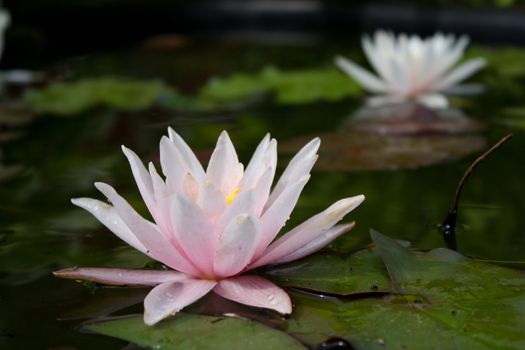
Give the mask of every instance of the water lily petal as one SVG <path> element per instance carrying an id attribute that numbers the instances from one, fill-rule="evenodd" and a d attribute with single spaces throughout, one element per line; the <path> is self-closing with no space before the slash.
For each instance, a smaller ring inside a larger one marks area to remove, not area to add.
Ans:
<path id="1" fill-rule="evenodd" d="M 475 58 L 477 59 L 472 59 L 464 63 L 458 67 L 441 79 L 434 85 L 434 89 L 439 90 L 445 90 L 449 88 L 473 74 L 480 69 L 486 65 L 486 60 L 482 58 Z"/>
<path id="2" fill-rule="evenodd" d="M 213 259 L 217 240 L 217 236 L 214 233 L 213 227 L 209 221 L 207 216 L 197 204 L 182 196 L 178 195 L 175 199 L 172 210 L 172 219 L 177 240 L 188 257 L 199 270 L 206 274 L 211 276 L 213 272 Z"/>
<path id="3" fill-rule="evenodd" d="M 261 215 L 266 204 L 268 200 L 270 193 L 271 187 L 275 173 L 275 169 L 273 166 L 269 166 L 259 179 L 255 187 L 255 198 L 256 196 L 254 212 L 255 210 L 255 215 L 259 216 Z"/>
<path id="4" fill-rule="evenodd" d="M 96 188 L 101 192 L 112 202 L 115 209 L 122 220 L 131 231 L 144 246 L 147 250 L 147 254 L 153 258 L 179 271 L 194 275 L 199 273 L 179 252 L 174 245 L 163 236 L 159 231 L 156 226 L 142 217 L 131 207 L 127 201 L 123 198 L 109 185 L 102 183 L 95 183 Z"/>
<path id="5" fill-rule="evenodd" d="M 226 202 L 224 194 L 210 182 L 205 182 L 202 187 L 197 203 L 207 215 L 210 221 L 214 222 L 224 211 L 226 207 Z"/>
<path id="6" fill-rule="evenodd" d="M 136 153 L 122 145 L 122 150 L 127 158 L 129 163 L 138 188 L 144 201 L 151 213 L 155 210 L 155 200 L 154 196 L 152 180 L 148 172 L 140 159 L 136 154 Z"/>
<path id="7" fill-rule="evenodd" d="M 272 262 L 272 264 L 280 264 L 296 260 L 314 253 L 328 245 L 337 238 L 341 235 L 349 231 L 355 226 L 355 222 L 344 225 L 337 225 L 328 230 L 313 240 L 302 247 L 283 257 Z"/>
<path id="8" fill-rule="evenodd" d="M 158 285 L 147 295 L 144 301 L 144 322 L 148 325 L 153 325 L 165 318 L 175 314 L 183 308 L 201 298 L 214 288 L 217 282 L 206 280 L 200 280 L 189 279 L 182 281 L 170 282 Z"/>
<path id="9" fill-rule="evenodd" d="M 262 236 L 254 256 L 259 256 L 273 240 L 289 218 L 294 208 L 303 189 L 310 177 L 309 175 L 304 175 L 300 180 L 295 183 L 288 186 L 268 210 L 267 209 L 261 218 L 261 228 Z"/>
<path id="10" fill-rule="evenodd" d="M 242 190 L 250 189 L 256 186 L 267 169 L 271 166 L 275 172 L 277 160 L 277 148 L 276 150 L 277 143 L 275 139 L 270 140 L 270 136 L 268 133 L 258 146 L 247 167 L 239 186 Z M 273 175 L 272 180 L 273 182 Z"/>
<path id="11" fill-rule="evenodd" d="M 84 209 L 92 214 L 99 221 L 118 237 L 131 246 L 141 252 L 146 254 L 147 250 L 145 246 L 139 241 L 135 235 L 124 222 L 115 210 L 113 206 L 98 200 L 89 198 L 75 198 L 70 200 L 75 205 Z"/>
<path id="12" fill-rule="evenodd" d="M 305 175 L 309 174 L 318 157 L 317 154 L 320 144 L 320 138 L 314 138 L 299 151 L 291 160 L 278 181 L 265 207 L 266 211 L 280 195 L 289 184 L 295 183 Z"/>
<path id="13" fill-rule="evenodd" d="M 234 147 L 226 131 L 223 131 L 219 137 L 215 148 L 211 156 L 206 173 L 206 180 L 212 183 L 224 193 L 228 194 L 237 187 L 242 177 L 242 164 L 239 168 L 239 161 Z"/>
<path id="14" fill-rule="evenodd" d="M 218 236 L 220 236 L 224 230 L 230 223 L 234 218 L 243 213 L 250 215 L 255 215 L 255 208 L 257 201 L 256 193 L 255 190 L 250 190 L 246 191 L 241 191 L 233 201 L 226 209 L 215 225 L 215 231 Z"/>
<path id="15" fill-rule="evenodd" d="M 335 60 L 336 65 L 347 74 L 349 75 L 361 84 L 363 87 L 371 92 L 378 93 L 383 93 L 388 90 L 385 82 L 373 74 L 349 60 L 341 56 L 337 56 Z"/>
<path id="16" fill-rule="evenodd" d="M 244 275 L 242 276 L 234 277 L 220 281 L 214 289 L 214 292 L 227 299 L 243 304 L 257 307 L 261 307 L 271 309 L 283 314 L 290 314 L 292 311 L 292 304 L 290 298 L 286 292 L 268 280 L 258 276 L 250 275 Z"/>
<path id="17" fill-rule="evenodd" d="M 432 109 L 438 109 L 447 108 L 448 106 L 448 100 L 445 96 L 441 94 L 436 93 L 434 94 L 428 94 L 422 95 L 417 97 L 417 101 L 422 104 Z"/>
<path id="18" fill-rule="evenodd" d="M 186 163 L 191 172 L 196 179 L 200 182 L 204 181 L 205 173 L 203 167 L 194 153 L 184 140 L 170 127 L 168 129 L 169 138 L 173 143 Z"/>
<path id="19" fill-rule="evenodd" d="M 218 241 L 214 262 L 214 271 L 216 276 L 225 277 L 234 275 L 242 271 L 251 260 L 261 236 L 259 224 L 259 220 L 247 214 L 241 214 L 234 218 L 226 228 Z"/>
<path id="20" fill-rule="evenodd" d="M 89 281 L 102 284 L 118 286 L 152 286 L 167 282 L 182 281 L 190 278 L 183 273 L 174 271 L 153 270 L 102 268 L 79 268 L 75 267 L 52 272 L 57 277 L 68 279 Z"/>
<path id="21" fill-rule="evenodd" d="M 332 205 L 324 211 L 314 216 L 293 229 L 277 240 L 268 247 L 255 262 L 249 265 L 247 269 L 252 269 L 263 265 L 270 264 L 302 248 L 334 226 L 339 221 L 348 213 L 358 206 L 364 199 L 363 195 L 342 199 Z"/>
<path id="22" fill-rule="evenodd" d="M 186 163 L 172 142 L 165 136 L 162 136 L 160 143 L 160 160 L 162 171 L 166 178 L 166 183 L 171 190 L 175 193 L 180 193 L 182 189 L 182 182 L 185 175 L 191 170 L 187 167 Z"/>

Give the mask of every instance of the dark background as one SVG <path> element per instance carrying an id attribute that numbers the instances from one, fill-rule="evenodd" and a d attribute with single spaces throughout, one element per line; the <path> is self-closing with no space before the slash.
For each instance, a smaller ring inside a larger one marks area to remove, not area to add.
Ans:
<path id="1" fill-rule="evenodd" d="M 162 34 L 182 34 L 196 39 L 209 40 L 227 39 L 250 40 L 260 37 L 277 39 L 286 37 L 354 40 L 360 33 L 382 28 L 429 35 L 438 29 L 443 31 L 468 34 L 474 41 L 495 45 L 525 45 L 525 8 L 522 1 L 503 0 L 437 1 L 372 1 L 270 0 L 212 0 L 208 1 L 146 0 L 11 0 L 3 2 L 3 6 L 11 12 L 12 22 L 6 34 L 6 48 L 2 66 L 9 68 L 37 68 L 55 60 L 73 55 L 128 48 L 137 45 L 146 38 Z"/>

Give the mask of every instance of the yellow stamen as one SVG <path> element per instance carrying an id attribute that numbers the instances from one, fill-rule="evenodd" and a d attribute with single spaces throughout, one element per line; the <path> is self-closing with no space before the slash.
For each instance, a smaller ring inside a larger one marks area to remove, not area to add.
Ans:
<path id="1" fill-rule="evenodd" d="M 238 188 L 234 188 L 226 197 L 226 201 L 229 206 L 232 203 L 239 192 L 241 190 Z"/>

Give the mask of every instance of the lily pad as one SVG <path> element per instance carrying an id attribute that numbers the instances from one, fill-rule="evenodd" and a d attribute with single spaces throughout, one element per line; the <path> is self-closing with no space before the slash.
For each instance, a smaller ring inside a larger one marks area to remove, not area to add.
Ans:
<path id="1" fill-rule="evenodd" d="M 381 258 L 376 251 L 366 249 L 349 256 L 334 254 L 319 254 L 284 265 L 273 267 L 265 271 L 275 282 L 282 286 L 302 288 L 329 294 L 346 295 L 374 292 L 387 292 L 393 290 Z"/>
<path id="2" fill-rule="evenodd" d="M 163 322 L 153 327 L 145 326 L 142 317 L 135 317 L 116 320 L 99 322 L 86 325 L 86 329 L 99 333 L 131 341 L 141 346 L 162 350 L 176 349 L 180 350 L 189 349 L 277 349 L 289 350 L 306 349 L 300 342 L 283 332 L 252 321 L 228 317 L 215 317 L 186 314 L 180 314 L 170 320 Z"/>
<path id="3" fill-rule="evenodd" d="M 108 77 L 87 79 L 74 82 L 65 82 L 55 83 L 42 90 L 33 90 L 25 96 L 27 103 L 38 113 L 47 113 L 59 115 L 70 115 L 79 113 L 98 106 L 104 106 L 131 111 L 149 108 L 163 96 L 170 96 L 174 94 L 173 90 L 160 81 L 145 81 Z"/>
<path id="4" fill-rule="evenodd" d="M 424 254 L 411 252 L 393 240 L 373 231 L 372 237 L 393 281 L 396 291 L 388 296 L 347 301 L 326 301 L 299 295 L 294 297 L 296 311 L 288 326 L 287 330 L 308 344 L 316 344 L 328 337 L 335 336 L 345 338 L 357 348 L 376 349 L 420 349 L 424 343 L 426 349 L 520 349 L 525 346 L 525 336 L 523 329 L 525 322 L 525 276 L 524 272 L 473 261 L 447 249 L 437 249 Z"/>
<path id="5" fill-rule="evenodd" d="M 258 73 L 252 74 L 246 74 L 238 73 L 226 78 L 213 78 L 201 89 L 201 97 L 212 100 L 230 103 L 249 99 L 260 94 L 273 93 L 278 103 L 285 104 L 297 104 L 313 102 L 319 100 L 337 100 L 360 93 L 361 89 L 355 82 L 334 68 L 324 68 L 284 71 L 272 67 L 266 67 Z"/>

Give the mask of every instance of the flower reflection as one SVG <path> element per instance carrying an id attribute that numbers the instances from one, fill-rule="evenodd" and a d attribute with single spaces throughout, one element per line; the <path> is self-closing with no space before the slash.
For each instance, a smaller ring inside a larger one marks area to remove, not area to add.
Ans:
<path id="1" fill-rule="evenodd" d="M 477 58 L 469 60 L 452 70 L 451 69 L 462 57 L 469 40 L 465 35 L 457 38 L 453 35 L 446 35 L 438 33 L 431 37 L 423 39 L 416 35 L 408 36 L 404 34 L 396 36 L 392 33 L 380 30 L 376 32 L 372 38 L 366 36 L 362 37 L 362 46 L 368 60 L 378 75 L 373 74 L 345 58 L 340 56 L 336 57 L 336 63 L 339 68 L 359 82 L 366 90 L 377 95 L 368 99 L 369 104 L 376 105 L 394 104 L 408 100 L 415 100 L 433 108 L 442 108 L 447 106 L 448 102 L 444 94 L 466 94 L 480 92 L 483 87 L 477 84 L 457 85 L 462 81 L 483 67 L 486 63 L 484 58 Z"/>
<path id="2" fill-rule="evenodd" d="M 194 302 L 212 290 L 224 298 L 252 306 L 269 308 L 284 314 L 292 313 L 291 300 L 286 292 L 265 278 L 245 272 L 264 265 L 284 263 L 301 258 L 322 248 L 353 227 L 354 223 L 335 225 L 365 199 L 363 195 L 342 199 L 277 239 L 277 235 L 288 219 L 316 161 L 320 140 L 316 138 L 307 143 L 290 162 L 272 191 L 271 187 L 277 164 L 276 140 L 267 135 L 258 146 L 246 169 L 239 161 L 233 145 L 227 133 L 221 134 L 205 171 L 193 152 L 178 134 L 169 128 L 169 137 L 162 137 L 160 144 L 160 161 L 165 180 L 159 175 L 152 163 L 146 168 L 134 152 L 124 147 L 123 151 L 128 159 L 139 190 L 153 218 L 154 223 L 143 218 L 109 185 L 100 182 L 94 185 L 112 202 L 112 206 L 98 200 L 86 198 L 72 199 L 73 203 L 87 210 L 118 236 L 134 248 L 173 269 L 168 271 L 152 270 L 128 270 L 97 268 L 77 268 L 61 270 L 55 273 L 59 277 L 88 280 L 111 285 L 146 285 L 155 286 L 144 300 L 144 319 L 146 324 L 152 325 Z"/>

